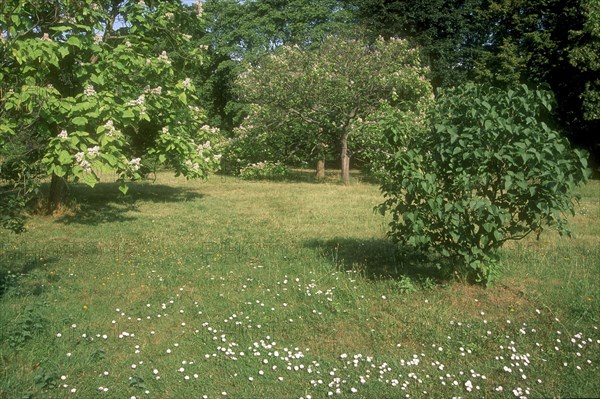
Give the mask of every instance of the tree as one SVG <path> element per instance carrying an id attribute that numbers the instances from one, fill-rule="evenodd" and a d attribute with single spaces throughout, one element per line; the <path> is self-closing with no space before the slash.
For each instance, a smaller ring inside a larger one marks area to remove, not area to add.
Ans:
<path id="1" fill-rule="evenodd" d="M 237 77 L 243 70 L 243 61 L 252 63 L 264 55 L 270 53 L 282 45 L 307 47 L 314 43 L 319 43 L 325 35 L 342 33 L 354 29 L 350 22 L 352 15 L 341 6 L 342 0 L 317 0 L 308 2 L 303 0 L 282 1 L 278 0 L 253 0 L 249 1 L 231 0 L 206 0 L 204 7 L 207 23 L 206 45 L 210 46 L 211 57 L 205 67 L 206 85 L 203 86 L 203 92 L 206 96 L 205 101 L 212 122 L 223 130 L 230 131 L 239 124 L 245 115 L 246 111 L 235 95 L 233 84 Z"/>
<path id="2" fill-rule="evenodd" d="M 0 95 L 0 154 L 2 178 L 15 182 L 11 165 L 26 163 L 32 169 L 39 169 L 52 178 L 49 202 L 51 210 L 63 201 L 66 180 L 81 181 L 91 186 L 98 182 L 98 172 L 115 170 L 121 182 L 138 179 L 155 162 L 172 166 L 176 173 L 191 177 L 203 177 L 219 163 L 211 144 L 215 131 L 204 124 L 204 114 L 198 106 L 192 68 L 203 61 L 204 53 L 192 36 L 200 32 L 201 17 L 194 8 L 184 7 L 177 1 L 87 1 L 6 0 L 0 7 L 0 75 L 3 85 Z"/>
<path id="3" fill-rule="evenodd" d="M 243 128 L 245 137 L 251 136 L 280 160 L 292 153 L 303 160 L 320 161 L 333 151 L 339 152 L 342 168 L 342 180 L 348 184 L 351 151 L 348 146 L 348 140 L 356 121 L 367 116 L 386 101 L 407 109 L 414 107 L 420 100 L 431 96 L 431 86 L 424 76 L 426 72 L 420 65 L 418 51 L 409 47 L 407 41 L 396 39 L 385 40 L 381 38 L 371 45 L 359 40 L 350 40 L 337 36 L 329 36 L 315 49 L 305 50 L 297 46 L 282 46 L 275 54 L 264 57 L 256 66 L 251 66 L 239 79 L 239 92 L 243 99 L 252 105 L 252 110 Z"/>
<path id="4" fill-rule="evenodd" d="M 485 51 L 477 61 L 473 74 L 475 78 L 504 86 L 523 83 L 531 84 L 548 83 L 555 94 L 559 118 L 571 140 L 576 144 L 588 148 L 600 158 L 600 140 L 596 132 L 600 124 L 600 118 L 593 111 L 597 106 L 600 68 L 597 59 L 597 52 L 600 40 L 598 29 L 598 1 L 580 0 L 498 0 L 479 10 L 480 26 L 486 27 L 490 39 L 485 44 Z"/>
<path id="5" fill-rule="evenodd" d="M 408 40 L 411 44 L 421 49 L 421 58 L 431 71 L 429 76 L 434 87 L 452 86 L 464 82 L 468 79 L 473 57 L 483 40 L 488 40 L 477 17 L 482 0 L 394 0 L 390 1 L 374 0 L 346 0 L 346 7 L 354 12 L 358 20 L 373 36 L 398 37 Z"/>
<path id="6" fill-rule="evenodd" d="M 597 0 L 390 0 L 346 0 L 348 4 L 356 10 L 359 20 L 373 35 L 394 36 L 405 38 L 422 49 L 424 62 L 432 69 L 431 77 L 434 87 L 453 87 L 468 81 L 495 85 L 499 87 L 517 87 L 522 84 L 533 86 L 544 83 L 549 84 L 556 97 L 559 120 L 573 143 L 588 148 L 600 158 L 600 138 L 596 133 L 600 125 L 600 119 L 597 115 L 600 82 L 597 56 L 599 39 L 598 26 L 599 13 Z"/>
<path id="7" fill-rule="evenodd" d="M 440 92 L 433 105 L 427 112 L 429 118 L 420 120 L 390 108 L 379 118 L 376 126 L 388 140 L 391 151 L 380 159 L 383 195 L 386 199 L 380 209 L 392 215 L 389 236 L 405 247 L 416 249 L 459 277 L 488 284 L 498 275 L 498 251 L 508 240 L 519 240 L 534 232 L 539 236 L 546 226 L 554 227 L 562 234 L 568 233 L 565 217 L 574 213 L 574 189 L 587 180 L 589 174 L 585 152 L 574 150 L 556 128 L 552 120 L 553 95 L 548 90 L 530 90 L 524 85 L 516 89 L 504 89 L 469 84 Z"/>

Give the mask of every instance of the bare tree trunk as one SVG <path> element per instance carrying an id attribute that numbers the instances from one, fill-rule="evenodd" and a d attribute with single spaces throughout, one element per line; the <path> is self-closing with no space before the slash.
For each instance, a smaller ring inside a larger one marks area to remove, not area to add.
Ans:
<path id="1" fill-rule="evenodd" d="M 348 138 L 349 132 L 344 132 L 341 139 L 341 179 L 344 185 L 349 185 L 350 177 L 350 157 L 348 153 Z"/>
<path id="2" fill-rule="evenodd" d="M 317 163 L 316 168 L 316 172 L 315 177 L 318 179 L 324 179 L 325 177 L 325 161 L 323 160 L 318 160 Z"/>
<path id="3" fill-rule="evenodd" d="M 66 204 L 68 191 L 67 180 L 54 174 L 53 173 L 50 187 L 47 206 L 47 212 L 50 214 Z"/>

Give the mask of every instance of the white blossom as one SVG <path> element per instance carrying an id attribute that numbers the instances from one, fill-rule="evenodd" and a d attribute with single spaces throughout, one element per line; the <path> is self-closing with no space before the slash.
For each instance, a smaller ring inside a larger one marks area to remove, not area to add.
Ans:
<path id="1" fill-rule="evenodd" d="M 58 135 L 57 137 L 61 139 L 66 139 L 68 138 L 68 134 L 66 130 L 63 129 Z"/>
<path id="2" fill-rule="evenodd" d="M 90 96 L 92 96 L 96 94 L 96 92 L 93 86 L 94 85 L 88 85 L 84 90 L 84 94 L 89 97 Z"/>

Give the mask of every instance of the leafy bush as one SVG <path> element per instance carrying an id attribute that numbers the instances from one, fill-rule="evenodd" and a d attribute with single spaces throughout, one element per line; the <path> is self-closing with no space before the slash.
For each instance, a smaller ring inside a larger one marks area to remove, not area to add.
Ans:
<path id="1" fill-rule="evenodd" d="M 429 112 L 429 120 L 420 127 L 410 123 L 399 113 L 389 110 L 382 120 L 383 131 L 393 150 L 380 160 L 382 187 L 386 200 L 379 209 L 392 215 L 390 236 L 396 241 L 448 262 L 449 271 L 462 278 L 488 284 L 498 275 L 498 251 L 506 241 L 522 239 L 532 233 L 540 234 L 545 226 L 555 227 L 561 234 L 566 234 L 566 215 L 574 213 L 574 188 L 586 180 L 589 174 L 585 154 L 572 148 L 551 123 L 553 98 L 550 92 L 543 90 L 530 90 L 525 86 L 510 91 L 471 84 L 440 92 Z"/>
<path id="2" fill-rule="evenodd" d="M 266 179 L 272 180 L 285 179 L 289 174 L 289 169 L 283 164 L 276 162 L 265 161 L 251 164 L 245 167 L 240 170 L 240 178 L 247 180 Z"/>

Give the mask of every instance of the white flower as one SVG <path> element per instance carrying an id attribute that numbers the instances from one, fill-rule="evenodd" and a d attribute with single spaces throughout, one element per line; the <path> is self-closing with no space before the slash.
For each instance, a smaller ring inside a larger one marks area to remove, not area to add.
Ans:
<path id="1" fill-rule="evenodd" d="M 158 57 L 159 60 L 164 62 L 169 65 L 171 64 L 171 62 L 166 52 L 167 51 L 162 51 L 160 55 Z"/>
<path id="2" fill-rule="evenodd" d="M 91 164 L 86 160 L 82 160 L 79 164 L 85 171 L 89 173 L 91 170 Z"/>
<path id="3" fill-rule="evenodd" d="M 68 134 L 66 130 L 63 129 L 58 135 L 57 137 L 61 139 L 66 139 L 68 138 Z"/>
<path id="4" fill-rule="evenodd" d="M 92 157 L 99 155 L 99 147 L 97 146 L 95 146 L 88 149 L 88 155 Z"/>
<path id="5" fill-rule="evenodd" d="M 128 162 L 128 165 L 131 166 L 134 171 L 138 171 L 140 169 L 141 165 L 141 159 L 139 158 L 134 158 Z"/>
<path id="6" fill-rule="evenodd" d="M 96 34 L 94 37 L 94 44 L 96 44 L 96 45 L 102 42 L 103 40 L 103 36 L 99 34 Z"/>
<path id="7" fill-rule="evenodd" d="M 183 86 L 188 88 L 191 87 L 191 82 L 190 78 L 186 78 L 182 83 Z"/>
<path id="8" fill-rule="evenodd" d="M 172 12 L 168 12 L 166 13 L 165 14 L 165 18 L 171 20 L 174 18 L 174 14 Z"/>
<path id="9" fill-rule="evenodd" d="M 96 94 L 96 92 L 93 86 L 92 85 L 88 85 L 84 90 L 84 94 L 89 97 L 90 96 L 92 96 Z"/>
<path id="10" fill-rule="evenodd" d="M 44 33 L 41 39 L 39 40 L 46 41 L 51 41 L 51 40 L 48 33 Z"/>

